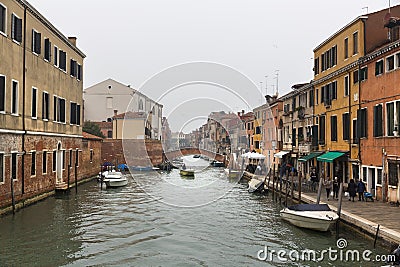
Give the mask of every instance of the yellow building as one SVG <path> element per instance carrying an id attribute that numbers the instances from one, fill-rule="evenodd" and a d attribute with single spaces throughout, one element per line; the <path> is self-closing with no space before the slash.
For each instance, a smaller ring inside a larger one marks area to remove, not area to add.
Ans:
<path id="1" fill-rule="evenodd" d="M 368 78 L 368 69 L 359 67 L 358 60 L 377 47 L 388 42 L 388 33 L 383 22 L 388 9 L 358 17 L 335 33 L 314 49 L 314 82 L 313 80 L 315 102 L 314 115 L 314 122 L 318 127 L 319 151 L 330 152 L 317 158 L 319 162 L 320 175 L 342 178 L 346 181 L 350 178 L 358 179 L 360 171 L 359 140 L 367 136 L 364 130 L 357 133 L 357 126 L 366 123 L 366 111 L 361 109 L 360 92 L 360 84 Z M 400 16 L 400 6 L 391 8 L 391 15 Z"/>
<path id="2" fill-rule="evenodd" d="M 82 119 L 83 63 L 85 56 L 76 46 L 76 37 L 67 38 L 30 4 L 23 0 L 0 0 L 0 56 L 1 60 L 0 69 L 0 167 L 3 171 L 0 175 L 0 203 L 7 205 L 11 202 L 10 191 L 14 190 L 15 201 L 23 200 L 38 194 L 51 191 L 66 182 L 68 172 L 72 177 L 77 169 L 72 168 L 71 172 L 67 171 L 67 166 L 79 167 L 81 161 L 82 133 L 81 123 Z"/>

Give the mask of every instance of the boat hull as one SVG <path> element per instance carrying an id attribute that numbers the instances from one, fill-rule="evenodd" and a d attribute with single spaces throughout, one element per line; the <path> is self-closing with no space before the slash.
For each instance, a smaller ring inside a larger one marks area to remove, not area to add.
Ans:
<path id="1" fill-rule="evenodd" d="M 126 186 L 128 183 L 127 179 L 126 178 L 124 179 L 105 179 L 104 181 L 107 187 L 113 188 Z"/>
<path id="2" fill-rule="evenodd" d="M 328 231 L 331 225 L 335 223 L 339 218 L 335 212 L 331 211 L 294 211 L 286 208 L 282 210 L 281 209 L 280 214 L 283 219 L 294 225 L 298 227 L 305 228 L 318 231 Z"/>
<path id="3" fill-rule="evenodd" d="M 180 170 L 180 175 L 190 177 L 194 177 L 194 171 L 192 170 Z"/>

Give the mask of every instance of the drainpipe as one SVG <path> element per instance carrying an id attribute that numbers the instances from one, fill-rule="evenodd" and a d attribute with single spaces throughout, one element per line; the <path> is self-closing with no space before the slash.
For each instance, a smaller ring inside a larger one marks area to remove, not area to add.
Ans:
<path id="1" fill-rule="evenodd" d="M 22 98 L 23 102 L 22 111 L 22 128 L 23 132 L 22 139 L 22 168 L 21 172 L 22 178 L 21 182 L 22 184 L 22 195 L 24 194 L 25 190 L 25 157 L 26 153 L 25 148 L 26 126 L 25 123 L 26 111 L 25 107 L 26 103 L 26 35 L 27 33 L 26 28 L 27 8 L 25 5 L 24 10 L 24 26 L 23 55 L 23 80 L 22 84 L 23 84 Z"/>

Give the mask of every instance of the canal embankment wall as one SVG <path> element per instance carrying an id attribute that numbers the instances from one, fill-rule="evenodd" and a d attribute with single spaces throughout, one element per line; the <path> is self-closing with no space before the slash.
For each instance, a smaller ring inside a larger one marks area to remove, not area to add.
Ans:
<path id="1" fill-rule="evenodd" d="M 390 247 L 396 246 L 400 244 L 400 232 L 389 228 L 383 225 L 360 216 L 348 211 L 344 208 L 342 208 L 340 214 L 340 221 L 369 238 L 376 239 L 385 246 Z M 299 199 L 299 191 L 293 190 L 293 194 L 292 193 L 289 187 L 287 191 L 285 186 L 280 187 L 276 180 L 274 184 L 272 177 L 270 180 L 268 176 L 255 175 L 244 171 L 243 179 L 250 181 L 252 178 L 264 181 L 268 188 L 281 198 L 285 198 L 283 202 L 290 200 L 292 195 L 293 195 L 293 201 L 305 203 L 317 203 L 317 199 L 313 196 L 311 196 L 306 193 L 301 193 L 301 199 Z M 338 205 L 335 205 L 321 201 L 320 203 L 327 203 L 333 211 L 338 212 Z M 364 215 L 368 216 L 368 212 Z M 347 197 L 342 199 L 347 200 Z"/>

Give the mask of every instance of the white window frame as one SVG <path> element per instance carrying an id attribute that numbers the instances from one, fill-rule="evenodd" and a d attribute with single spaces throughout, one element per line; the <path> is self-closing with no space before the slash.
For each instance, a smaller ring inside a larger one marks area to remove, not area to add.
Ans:
<path id="1" fill-rule="evenodd" d="M 396 58 L 395 54 L 392 54 L 386 57 L 385 58 L 384 66 L 385 72 L 386 73 L 394 71 L 396 68 Z M 388 58 L 392 57 L 393 57 L 393 69 L 389 70 L 389 68 L 388 70 L 389 64 L 387 64 L 387 63 Z"/>
<path id="2" fill-rule="evenodd" d="M 7 79 L 5 75 L 1 74 L 0 75 L 0 76 L 4 77 L 5 82 L 4 85 L 4 111 L 0 111 L 0 114 L 6 114 L 7 100 L 6 93 L 7 95 Z"/>
<path id="3" fill-rule="evenodd" d="M 350 75 L 346 75 L 345 77 L 344 75 L 344 97 L 348 97 L 350 94 Z M 346 92 L 346 84 L 348 88 L 348 91 L 346 95 Z M 347 78 L 347 85 L 346 83 L 346 77 Z"/>
<path id="4" fill-rule="evenodd" d="M 33 92 L 35 88 L 36 92 L 36 111 L 35 109 L 36 116 L 32 116 L 32 113 L 31 115 L 32 119 L 35 119 L 36 120 L 38 116 L 37 112 L 38 114 L 38 88 L 37 88 L 33 86 L 32 88 L 31 103 L 31 114 L 33 110 L 32 103 L 33 105 Z"/>
<path id="5" fill-rule="evenodd" d="M 383 173 L 383 168 L 381 167 L 377 167 L 375 166 L 376 183 L 377 187 L 378 185 L 381 186 L 383 185 L 380 183 L 378 183 L 378 170 L 381 170 Z"/>
<path id="6" fill-rule="evenodd" d="M 53 48 L 51 44 L 50 37 L 43 37 L 44 44 L 43 49 L 43 59 L 46 63 L 47 62 L 51 63 L 52 58 L 51 55 L 52 57 L 52 52 L 55 52 L 51 50 L 53 49 Z M 45 43 L 46 45 L 45 40 L 48 39 L 50 43 L 50 60 L 48 60 L 44 57 L 46 56 L 45 53 L 46 46 Z"/>
<path id="7" fill-rule="evenodd" d="M 34 152 L 35 154 L 35 174 L 32 175 L 30 171 L 30 177 L 36 177 L 37 172 L 36 168 L 37 170 L 37 152 L 36 150 L 32 150 L 31 152 L 30 150 L 31 156 Z M 32 165 L 32 161 L 31 159 L 31 163 Z M 32 169 L 32 166 L 31 167 Z"/>
<path id="8" fill-rule="evenodd" d="M 360 41 L 360 35 L 358 31 L 354 31 L 356 32 L 353 32 L 352 36 L 353 48 L 352 55 L 353 57 L 358 55 L 359 53 L 359 46 L 358 48 Z M 357 52 L 354 51 L 354 36 L 357 32 Z"/>
<path id="9" fill-rule="evenodd" d="M 6 177 L 5 176 L 5 153 L 4 151 L 0 151 L 0 154 L 3 155 L 3 159 L 1 163 L 0 161 L 0 164 L 2 164 L 2 177 L 3 181 L 0 181 L 0 185 L 5 184 Z"/>
<path id="10" fill-rule="evenodd" d="M 400 110 L 398 111 L 397 112 L 396 103 L 399 102 L 400 102 L 400 100 L 392 100 L 394 101 L 389 101 L 385 103 L 385 115 L 383 119 L 384 119 L 385 127 L 385 135 L 383 136 L 390 137 L 396 137 L 393 135 L 389 136 L 388 134 L 389 130 L 388 128 L 389 126 L 387 122 L 388 118 L 387 119 L 388 114 L 387 105 L 393 103 L 394 107 L 394 115 L 393 119 L 394 127 L 396 127 L 396 115 Z M 400 125 L 400 122 L 397 121 L 397 124 Z M 400 129 L 397 130 L 400 131 Z"/>
<path id="11" fill-rule="evenodd" d="M 11 38 L 13 42 L 19 45 L 21 45 L 21 43 L 13 38 L 12 34 L 12 30 L 14 29 L 11 29 Z M 12 19 L 14 15 L 16 18 L 23 20 L 21 19 L 23 18 L 21 18 L 17 15 L 14 13 L 12 13 L 11 18 Z M 11 23 L 11 27 L 13 26 L 13 20 Z"/>
<path id="12" fill-rule="evenodd" d="M 34 28 L 32 30 L 32 38 L 31 36 L 32 41 L 32 45 L 31 50 L 32 48 L 32 54 L 36 55 L 34 56 L 39 56 L 39 54 L 37 54 L 34 50 L 35 44 L 36 46 L 35 39 L 35 33 L 38 34 L 40 33 Z"/>
<path id="13" fill-rule="evenodd" d="M 48 152 L 50 151 L 46 150 L 43 150 L 42 153 L 42 165 L 41 167 L 42 171 L 42 175 L 46 175 L 48 172 L 48 166 L 47 161 L 48 163 Z M 45 153 L 43 152 L 46 152 L 46 163 L 45 161 L 46 165 L 46 172 L 43 171 L 43 163 L 44 155 Z"/>
<path id="14" fill-rule="evenodd" d="M 11 109 L 10 111 L 11 115 L 15 116 L 19 116 L 18 111 L 19 113 L 19 82 L 16 80 L 12 79 L 11 86 Z M 16 106 L 16 112 L 14 113 L 12 112 L 14 99 L 13 92 L 13 87 L 15 81 L 17 85 L 17 94 L 16 99 L 17 97 Z"/>
<path id="15" fill-rule="evenodd" d="M 7 37 L 7 27 L 8 23 L 7 25 L 8 22 L 7 17 L 8 19 L 7 12 L 8 14 L 7 10 L 8 11 L 6 6 L 0 2 L 0 5 L 5 9 L 4 24 L 4 32 L 0 30 L 0 34 L 6 37 Z"/>
<path id="16" fill-rule="evenodd" d="M 10 160 L 10 176 L 11 182 L 16 181 L 18 181 L 18 151 L 11 151 Z M 16 154 L 16 179 L 12 179 L 12 155 L 15 154 Z"/>
<path id="17" fill-rule="evenodd" d="M 43 99 L 45 93 L 46 94 L 48 95 L 48 108 L 47 106 L 48 110 L 48 117 L 50 117 L 50 95 L 48 91 L 43 91 L 42 94 L 42 120 L 47 122 L 48 120 L 49 122 L 49 118 L 43 118 L 43 101 L 44 103 Z"/>

